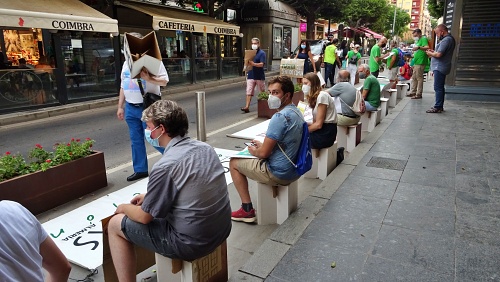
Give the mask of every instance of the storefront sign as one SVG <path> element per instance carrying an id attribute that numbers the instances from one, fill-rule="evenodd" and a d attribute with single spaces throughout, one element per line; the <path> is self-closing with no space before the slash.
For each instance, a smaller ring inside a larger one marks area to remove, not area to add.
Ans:
<path id="1" fill-rule="evenodd" d="M 300 32 L 307 32 L 307 23 L 300 23 Z"/>
<path id="2" fill-rule="evenodd" d="M 67 30 L 71 30 L 90 31 L 94 31 L 94 26 L 90 23 L 79 22 L 65 21 L 61 21 L 55 20 L 53 21 L 52 22 L 52 26 L 54 29 Z"/>
<path id="3" fill-rule="evenodd" d="M 455 6 L 455 0 L 446 0 L 446 5 L 444 11 L 444 24 L 449 28 L 447 29 L 451 30 L 452 23 L 453 21 L 453 17 Z"/>
<path id="4" fill-rule="evenodd" d="M 242 19 L 244 20 L 242 21 L 249 22 L 256 22 L 260 19 L 257 17 L 247 17 Z"/>
<path id="5" fill-rule="evenodd" d="M 234 36 L 239 34 L 239 27 L 235 26 L 233 28 L 230 26 L 218 26 L 214 24 L 199 24 L 187 22 L 179 21 L 170 21 L 162 19 L 153 18 L 153 26 L 155 29 L 172 30 L 179 30 L 191 32 L 208 33 L 213 34 L 228 35 L 232 35 Z"/>

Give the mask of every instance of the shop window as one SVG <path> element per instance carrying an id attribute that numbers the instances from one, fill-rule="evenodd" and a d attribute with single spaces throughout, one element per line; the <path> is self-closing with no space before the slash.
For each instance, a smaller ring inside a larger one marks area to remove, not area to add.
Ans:
<path id="1" fill-rule="evenodd" d="M 292 28 L 290 27 L 284 27 L 283 30 L 283 55 L 284 57 L 288 57 L 290 56 L 292 51 L 291 48 L 292 32 Z"/>
<path id="2" fill-rule="evenodd" d="M 195 60 L 195 66 L 194 64 L 196 79 L 198 81 L 213 80 L 217 80 L 217 67 L 216 38 L 217 35 L 211 34 L 207 34 L 193 33 L 194 40 Z"/>
<path id="3" fill-rule="evenodd" d="M 180 31 L 161 30 L 157 32 L 158 44 L 162 55 L 162 59 L 169 76 L 169 86 L 182 84 L 191 83 L 191 66 L 189 44 L 187 33 Z"/>
<path id="4" fill-rule="evenodd" d="M 282 58 L 283 54 L 282 46 L 283 42 L 283 27 L 279 26 L 274 26 L 273 31 L 273 59 L 277 59 Z"/>
<path id="5" fill-rule="evenodd" d="M 221 43 L 222 59 L 222 78 L 237 77 L 240 72 L 240 63 L 241 59 L 238 53 L 238 36 L 220 36 Z"/>

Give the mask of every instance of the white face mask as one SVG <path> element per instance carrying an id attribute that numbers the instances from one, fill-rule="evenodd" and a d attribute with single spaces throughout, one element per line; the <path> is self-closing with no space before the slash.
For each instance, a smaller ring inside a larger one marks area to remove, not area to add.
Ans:
<path id="1" fill-rule="evenodd" d="M 310 91 L 310 86 L 308 85 L 303 84 L 302 86 L 302 90 L 304 93 L 304 95 L 307 95 Z"/>
<path id="2" fill-rule="evenodd" d="M 419 39 L 419 37 L 413 37 L 413 38 L 415 42 L 416 43 Z"/>
<path id="3" fill-rule="evenodd" d="M 269 95 L 268 101 L 268 105 L 270 109 L 279 109 L 281 106 L 281 99 L 273 95 Z"/>
<path id="4" fill-rule="evenodd" d="M 257 50 L 258 49 L 258 45 L 256 44 L 252 44 L 252 50 Z"/>

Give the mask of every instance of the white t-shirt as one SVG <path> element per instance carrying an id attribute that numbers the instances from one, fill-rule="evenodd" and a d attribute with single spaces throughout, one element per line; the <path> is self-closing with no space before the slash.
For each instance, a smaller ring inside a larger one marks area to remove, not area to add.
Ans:
<path id="1" fill-rule="evenodd" d="M 130 71 L 127 63 L 125 62 L 123 65 L 121 75 L 121 87 L 124 91 L 125 99 L 128 103 L 138 104 L 143 102 L 142 94 L 139 87 L 137 80 L 132 78 L 131 77 Z M 160 95 L 161 97 L 160 86 L 152 83 L 147 83 L 145 80 L 141 79 L 144 91 Z M 169 78 L 166 70 L 162 62 L 157 77 L 165 78 L 168 83 Z"/>
<path id="2" fill-rule="evenodd" d="M 0 202 L 0 258 L 0 281 L 26 281 L 43 282 L 44 280 L 42 269 L 42 257 L 40 254 L 40 244 L 47 238 L 47 234 L 37 219 L 28 210 L 18 203 L 12 201 L 4 200 Z"/>
<path id="3" fill-rule="evenodd" d="M 318 96 L 316 104 L 314 109 L 313 110 L 313 115 L 315 120 L 316 118 L 318 105 L 320 104 L 324 104 L 327 106 L 327 110 L 324 123 L 337 123 L 337 116 L 333 98 L 326 92 L 325 91 L 321 91 Z"/>

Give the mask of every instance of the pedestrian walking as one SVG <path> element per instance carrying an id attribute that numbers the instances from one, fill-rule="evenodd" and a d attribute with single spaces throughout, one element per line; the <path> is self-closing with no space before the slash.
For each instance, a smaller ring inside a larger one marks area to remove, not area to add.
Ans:
<path id="1" fill-rule="evenodd" d="M 249 112 L 250 103 L 253 96 L 256 85 L 258 85 L 260 92 L 265 91 L 265 77 L 264 68 L 266 60 L 266 55 L 264 51 L 260 47 L 260 38 L 251 38 L 252 47 L 251 45 L 252 50 L 256 50 L 256 54 L 253 60 L 249 61 L 249 65 L 253 68 L 247 73 L 247 77 L 246 84 L 247 82 L 246 91 L 246 102 L 245 106 L 240 109 L 245 113 Z"/>
<path id="2" fill-rule="evenodd" d="M 349 51 L 347 55 L 347 71 L 349 72 L 350 76 L 350 82 L 353 86 L 355 84 L 355 80 L 357 69 L 360 63 L 361 55 L 359 52 L 359 49 L 360 45 L 356 44 L 353 50 Z"/>
<path id="3" fill-rule="evenodd" d="M 304 59 L 304 66 L 303 75 L 310 72 L 309 67 L 309 62 L 311 62 L 313 68 L 313 72 L 315 73 L 317 72 L 316 67 L 313 56 L 311 52 L 309 42 L 305 40 L 302 40 L 300 44 L 299 50 L 296 56 L 295 55 L 295 59 Z M 302 83 L 302 78 L 297 78 L 297 83 Z"/>
<path id="4" fill-rule="evenodd" d="M 334 38 L 331 43 L 325 49 L 324 55 L 325 77 L 324 76 L 326 85 L 328 85 L 328 79 L 330 79 L 330 86 L 332 86 L 336 83 L 334 81 L 335 71 L 335 66 L 337 65 L 341 65 L 341 63 L 338 56 L 336 52 L 337 49 L 336 44 L 338 43 L 338 39 Z"/>
<path id="5" fill-rule="evenodd" d="M 422 99 L 423 86 L 424 78 L 424 73 L 425 69 L 428 64 L 428 57 L 426 51 L 429 47 L 427 38 L 422 35 L 422 31 L 419 29 L 414 29 L 413 34 L 415 43 L 413 49 L 414 53 L 413 72 L 411 82 L 411 88 L 410 92 L 407 96 L 413 99 Z"/>
<path id="6" fill-rule="evenodd" d="M 433 71 L 434 77 L 435 106 L 425 112 L 429 113 L 441 113 L 444 109 L 445 88 L 444 87 L 446 75 L 450 74 L 451 67 L 451 63 L 456 43 L 454 38 L 448 33 L 447 25 L 441 24 L 435 28 L 435 32 L 440 41 L 436 46 L 436 50 L 427 50 L 426 52 L 427 56 L 431 57 L 431 71 Z"/>
<path id="7" fill-rule="evenodd" d="M 168 74 L 162 62 L 159 67 L 158 75 L 154 76 L 149 73 L 145 68 L 141 71 L 139 79 L 134 79 L 131 75 L 129 67 L 129 63 L 125 61 L 122 67 L 121 78 L 121 84 L 118 103 L 117 116 L 119 120 L 125 120 L 129 129 L 129 135 L 131 143 L 133 169 L 134 173 L 127 177 L 127 181 L 134 181 L 148 176 L 148 163 L 145 142 L 145 133 L 146 125 L 141 119 L 143 108 L 143 97 L 141 87 L 143 88 L 144 93 L 150 93 L 160 95 L 160 86 L 166 86 L 169 80 Z M 135 33 L 127 33 L 141 39 L 142 35 Z M 156 146 L 154 147 L 161 153 L 163 153 L 163 148 Z"/>
<path id="8" fill-rule="evenodd" d="M 371 74 L 376 78 L 377 78 L 379 74 L 380 64 L 382 61 L 381 48 L 385 47 L 387 43 L 387 39 L 384 37 L 382 37 L 377 44 L 376 44 L 372 47 L 370 51 L 369 64 L 369 69 Z"/>

